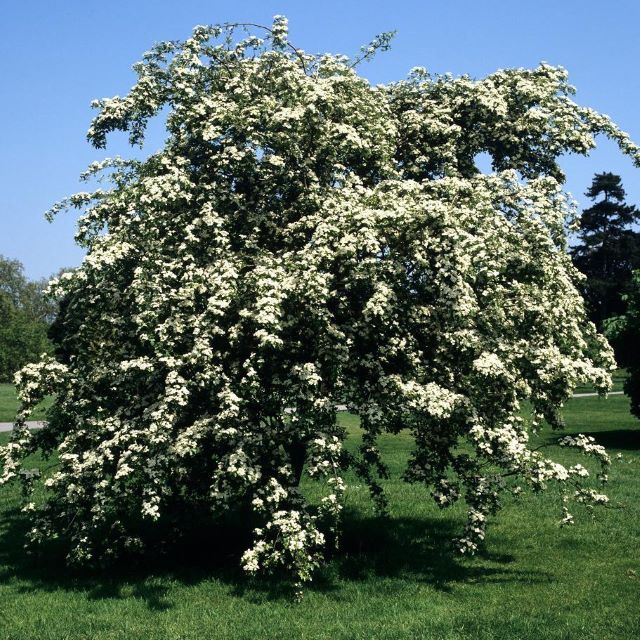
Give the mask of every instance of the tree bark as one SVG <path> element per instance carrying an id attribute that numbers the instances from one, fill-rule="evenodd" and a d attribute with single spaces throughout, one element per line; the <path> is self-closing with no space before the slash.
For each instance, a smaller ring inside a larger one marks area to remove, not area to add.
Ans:
<path id="1" fill-rule="evenodd" d="M 304 441 L 295 441 L 289 448 L 289 455 L 294 478 L 294 486 L 299 486 L 306 458 L 307 448 L 307 443 Z"/>

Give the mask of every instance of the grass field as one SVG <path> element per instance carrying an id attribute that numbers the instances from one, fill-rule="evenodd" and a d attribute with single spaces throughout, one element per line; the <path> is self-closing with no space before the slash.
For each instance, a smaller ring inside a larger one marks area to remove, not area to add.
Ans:
<path id="1" fill-rule="evenodd" d="M 7 383 L 0 383 L 0 422 L 12 422 L 15 418 L 16 412 L 18 408 L 18 402 L 16 396 L 15 385 Z M 32 420 L 39 420 L 44 419 L 44 413 L 50 401 L 45 400 L 36 410 L 31 417 Z"/>
<path id="2" fill-rule="evenodd" d="M 607 492 L 612 500 L 609 508 L 597 511 L 594 519 L 576 510 L 577 527 L 558 529 L 559 507 L 557 495 L 529 496 L 508 503 L 489 529 L 486 551 L 474 558 L 460 560 L 451 554 L 449 539 L 458 532 L 463 520 L 462 508 L 441 512 L 433 506 L 426 490 L 399 481 L 410 445 L 407 435 L 383 437 L 382 448 L 394 477 L 386 483 L 393 513 L 389 522 L 374 518 L 364 487 L 354 480 L 349 490 L 342 552 L 328 563 L 297 605 L 275 584 L 249 581 L 213 540 L 203 539 L 197 547 L 177 549 L 175 558 L 152 568 L 119 569 L 100 574 L 73 574 L 56 558 L 44 562 L 30 559 L 22 551 L 22 538 L 26 525 L 18 510 L 18 492 L 12 488 L 0 488 L 0 640 L 153 639 L 162 640 L 257 639 L 482 639 L 583 640 L 632 639 L 640 637 L 639 601 L 640 589 L 640 423 L 629 415 L 627 397 L 613 396 L 608 399 L 586 398 L 570 400 L 565 411 L 568 432 L 588 432 L 624 459 L 614 463 Z M 342 413 L 353 446 L 358 440 L 358 425 L 353 417 Z M 560 461 L 578 459 L 573 453 L 554 447 L 550 452 Z"/>

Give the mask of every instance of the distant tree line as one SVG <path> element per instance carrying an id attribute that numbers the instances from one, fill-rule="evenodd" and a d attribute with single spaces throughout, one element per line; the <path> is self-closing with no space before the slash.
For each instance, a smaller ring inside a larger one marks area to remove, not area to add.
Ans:
<path id="1" fill-rule="evenodd" d="M 57 303 L 44 295 L 47 279 L 35 280 L 27 280 L 22 263 L 0 255 L 0 382 L 11 381 L 15 372 L 29 362 L 38 360 L 40 355 L 51 350 L 51 345 L 48 335 L 49 328 L 55 317 Z"/>
<path id="2" fill-rule="evenodd" d="M 626 300 L 633 287 L 633 272 L 640 268 L 640 233 L 634 228 L 640 217 L 640 212 L 635 206 L 625 203 L 626 194 L 619 176 L 609 172 L 603 172 L 595 175 L 586 194 L 594 203 L 582 212 L 578 243 L 570 249 L 575 266 L 587 277 L 582 286 L 582 292 L 586 300 L 590 318 L 599 330 L 607 332 L 614 348 L 619 366 L 629 366 L 637 340 L 630 332 L 606 331 L 611 319 L 624 313 L 627 305 Z"/>

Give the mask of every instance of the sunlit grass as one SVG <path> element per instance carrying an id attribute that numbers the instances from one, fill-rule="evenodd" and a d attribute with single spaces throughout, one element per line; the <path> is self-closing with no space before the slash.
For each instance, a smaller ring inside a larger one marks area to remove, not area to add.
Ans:
<path id="1" fill-rule="evenodd" d="M 8 383 L 0 383 L 0 422 L 12 422 L 15 418 L 19 403 L 16 396 L 15 385 Z M 51 401 L 47 399 L 32 413 L 31 420 L 40 420 L 44 419 L 45 410 L 49 405 Z"/>
<path id="2" fill-rule="evenodd" d="M 552 493 L 507 501 L 501 513 L 491 522 L 485 551 L 473 559 L 458 559 L 451 552 L 450 539 L 460 531 L 464 516 L 462 506 L 443 512 L 434 507 L 426 489 L 399 480 L 412 442 L 408 434 L 382 437 L 381 446 L 392 476 L 385 484 L 393 511 L 388 522 L 375 517 L 363 483 L 350 478 L 341 551 L 324 567 L 300 604 L 291 603 L 288 591 L 273 583 L 248 581 L 228 552 L 234 548 L 204 533 L 197 543 L 176 549 L 175 557 L 149 567 L 113 569 L 104 573 L 70 573 L 58 559 L 37 560 L 26 557 L 21 546 L 26 523 L 18 510 L 19 498 L 16 488 L 0 488 L 0 639 L 158 639 L 377 639 L 415 638 L 422 639 L 629 639 L 640 637 L 638 598 L 640 591 L 640 423 L 629 415 L 627 397 L 615 396 L 608 399 L 584 398 L 570 401 L 565 410 L 568 433 L 589 432 L 623 459 L 614 463 L 608 488 L 612 506 L 595 512 L 593 520 L 587 512 L 576 511 L 577 527 L 559 529 L 559 497 Z M 359 432 L 354 416 L 340 415 L 350 434 L 350 446 L 356 446 Z M 551 445 L 548 453 L 561 461 L 574 461 L 576 454 Z M 556 434 L 544 430 L 540 438 L 551 443 Z M 309 483 L 304 490 L 314 493 L 316 487 Z"/>

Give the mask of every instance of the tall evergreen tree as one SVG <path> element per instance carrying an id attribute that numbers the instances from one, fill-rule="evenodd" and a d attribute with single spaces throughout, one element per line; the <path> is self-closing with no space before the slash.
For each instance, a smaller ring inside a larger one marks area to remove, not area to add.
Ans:
<path id="1" fill-rule="evenodd" d="M 626 195 L 619 176 L 609 172 L 595 174 L 591 185 L 585 195 L 594 201 L 593 205 L 583 211 L 581 219 L 580 242 L 571 251 L 574 264 L 588 278 L 583 286 L 583 293 L 587 302 L 590 317 L 601 330 L 605 319 L 623 312 L 625 306 L 622 297 L 629 290 L 633 270 L 640 267 L 640 234 L 630 228 L 640 217 L 640 211 L 634 206 L 625 204 Z"/>

